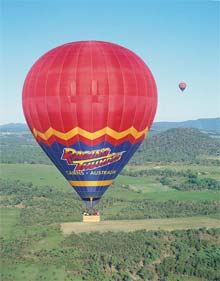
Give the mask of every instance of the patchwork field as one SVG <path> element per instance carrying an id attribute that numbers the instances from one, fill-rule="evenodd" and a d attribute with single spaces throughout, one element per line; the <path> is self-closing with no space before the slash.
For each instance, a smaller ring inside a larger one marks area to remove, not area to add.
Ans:
<path id="1" fill-rule="evenodd" d="M 177 200 L 198 200 L 196 201 L 205 200 L 211 201 L 220 199 L 218 191 L 206 190 L 198 192 L 190 191 L 178 191 L 170 188 L 169 186 L 163 185 L 157 180 L 157 176 L 152 176 L 134 177 L 126 175 L 119 175 L 115 181 L 115 186 L 130 186 L 126 189 L 120 188 L 111 188 L 105 193 L 104 198 L 112 197 L 114 198 L 121 199 L 125 198 L 128 200 L 132 200 L 149 199 L 158 201 Z M 72 188 L 64 178 L 53 165 L 31 164 L 0 164 L 1 178 L 3 179 L 18 180 L 26 182 L 30 182 L 38 186 L 44 186 L 49 185 L 65 192 L 71 190 Z M 199 171 L 203 171 L 210 177 L 218 177 L 219 167 L 193 166 L 193 169 L 199 173 Z M 189 169 L 189 166 L 183 165 L 168 165 L 160 165 L 161 169 L 170 169 L 185 170 Z M 154 165 L 156 164 L 146 165 L 145 169 L 152 169 L 156 167 L 159 167 Z M 137 170 L 141 167 L 130 167 L 127 169 Z M 142 171 L 145 167 L 141 166 Z"/>
<path id="2" fill-rule="evenodd" d="M 169 170 L 175 173 L 186 173 L 189 168 L 201 178 L 218 179 L 219 167 L 215 167 L 177 164 L 151 164 L 143 166 L 129 166 L 126 171 L 138 172 L 144 171 L 143 175 L 136 176 L 125 174 L 119 176 L 103 197 L 99 205 L 102 221 L 98 223 L 81 223 L 82 217 L 81 213 L 85 207 L 76 194 L 56 168 L 50 165 L 36 164 L 0 164 L 1 175 L 0 232 L 2 248 L 1 271 L 1 280 L 8 281 L 38 281 L 45 280 L 49 281 L 116 280 L 156 280 L 158 276 L 168 281 L 208 281 L 209 277 L 202 278 L 198 275 L 213 276 L 211 280 L 215 280 L 218 265 L 212 265 L 210 261 L 215 260 L 219 253 L 219 230 L 220 220 L 219 191 L 215 189 L 209 189 L 182 191 L 161 183 L 161 175 L 153 171 Z M 186 252 L 193 252 L 191 263 L 195 263 L 199 258 L 202 268 L 189 268 Z M 179 174 L 173 179 L 179 181 Z M 186 273 L 179 273 L 181 267 Z M 145 175 L 145 171 L 152 174 Z M 208 268 L 209 274 L 204 269 Z M 172 266 L 171 270 L 168 265 Z"/>

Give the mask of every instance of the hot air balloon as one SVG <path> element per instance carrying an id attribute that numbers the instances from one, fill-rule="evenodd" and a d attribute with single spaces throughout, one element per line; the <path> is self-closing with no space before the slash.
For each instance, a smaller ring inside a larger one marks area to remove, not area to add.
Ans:
<path id="1" fill-rule="evenodd" d="M 179 82 L 179 87 L 182 92 L 185 90 L 186 86 L 187 86 L 185 82 L 181 82 L 180 84 Z"/>
<path id="2" fill-rule="evenodd" d="M 151 72 L 145 63 L 135 54 L 126 48 L 112 43 L 97 41 L 79 41 L 65 44 L 51 50 L 38 59 L 29 72 L 24 82 L 22 98 L 23 110 L 27 123 L 37 142 L 85 203 L 89 207 L 93 208 L 141 144 L 150 128 L 156 112 L 157 102 L 157 93 L 155 81 Z"/>

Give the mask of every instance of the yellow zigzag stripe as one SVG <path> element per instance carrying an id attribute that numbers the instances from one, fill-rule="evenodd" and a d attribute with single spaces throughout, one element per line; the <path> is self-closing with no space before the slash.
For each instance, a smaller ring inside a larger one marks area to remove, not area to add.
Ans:
<path id="1" fill-rule="evenodd" d="M 94 140 L 106 134 L 115 139 L 118 140 L 125 137 L 130 134 L 131 135 L 136 139 L 137 139 L 142 136 L 147 134 L 148 130 L 148 127 L 141 131 L 137 131 L 133 126 L 126 130 L 119 132 L 114 130 L 109 127 L 106 127 L 102 129 L 92 133 L 78 127 L 76 127 L 73 129 L 65 133 L 56 130 L 51 127 L 45 132 L 43 133 L 33 128 L 33 133 L 35 137 L 39 137 L 44 140 L 47 141 L 51 136 L 55 136 L 63 140 L 68 140 L 72 138 L 77 135 L 83 136 L 84 137 L 90 140 Z"/>

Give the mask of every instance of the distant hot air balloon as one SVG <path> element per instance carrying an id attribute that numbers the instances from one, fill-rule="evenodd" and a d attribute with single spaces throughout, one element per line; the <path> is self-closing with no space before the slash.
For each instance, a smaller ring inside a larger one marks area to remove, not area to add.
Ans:
<path id="1" fill-rule="evenodd" d="M 179 82 L 179 87 L 182 92 L 185 90 L 186 86 L 187 86 L 185 82 L 181 82 L 180 84 Z"/>
<path id="2" fill-rule="evenodd" d="M 24 83 L 23 92 L 23 108 L 26 120 L 32 133 L 43 150 L 87 205 L 92 207 L 96 205 L 102 196 L 138 148 L 151 127 L 156 112 L 157 102 L 157 93 L 155 81 L 150 70 L 140 58 L 128 49 L 112 43 L 96 41 L 80 41 L 66 44 L 53 49 L 42 56 L 31 68 Z"/>

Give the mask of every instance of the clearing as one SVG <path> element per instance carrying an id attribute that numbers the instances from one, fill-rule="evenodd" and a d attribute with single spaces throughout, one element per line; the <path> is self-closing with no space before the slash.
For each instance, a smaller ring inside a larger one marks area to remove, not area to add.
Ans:
<path id="1" fill-rule="evenodd" d="M 95 223 L 95 222 L 88 223 L 78 222 L 69 222 L 61 224 L 61 229 L 63 233 L 67 235 L 73 233 L 71 232 L 77 233 L 97 231 L 101 232 L 114 231 L 123 231 L 127 232 L 132 231 L 144 229 L 148 231 L 151 230 L 165 230 L 170 231 L 175 230 L 186 229 L 209 228 L 213 228 L 220 227 L 220 220 L 216 218 L 212 218 L 205 216 L 196 216 L 194 217 L 177 218 L 161 219 L 157 219 L 135 220 L 125 220 L 103 221 Z"/>

